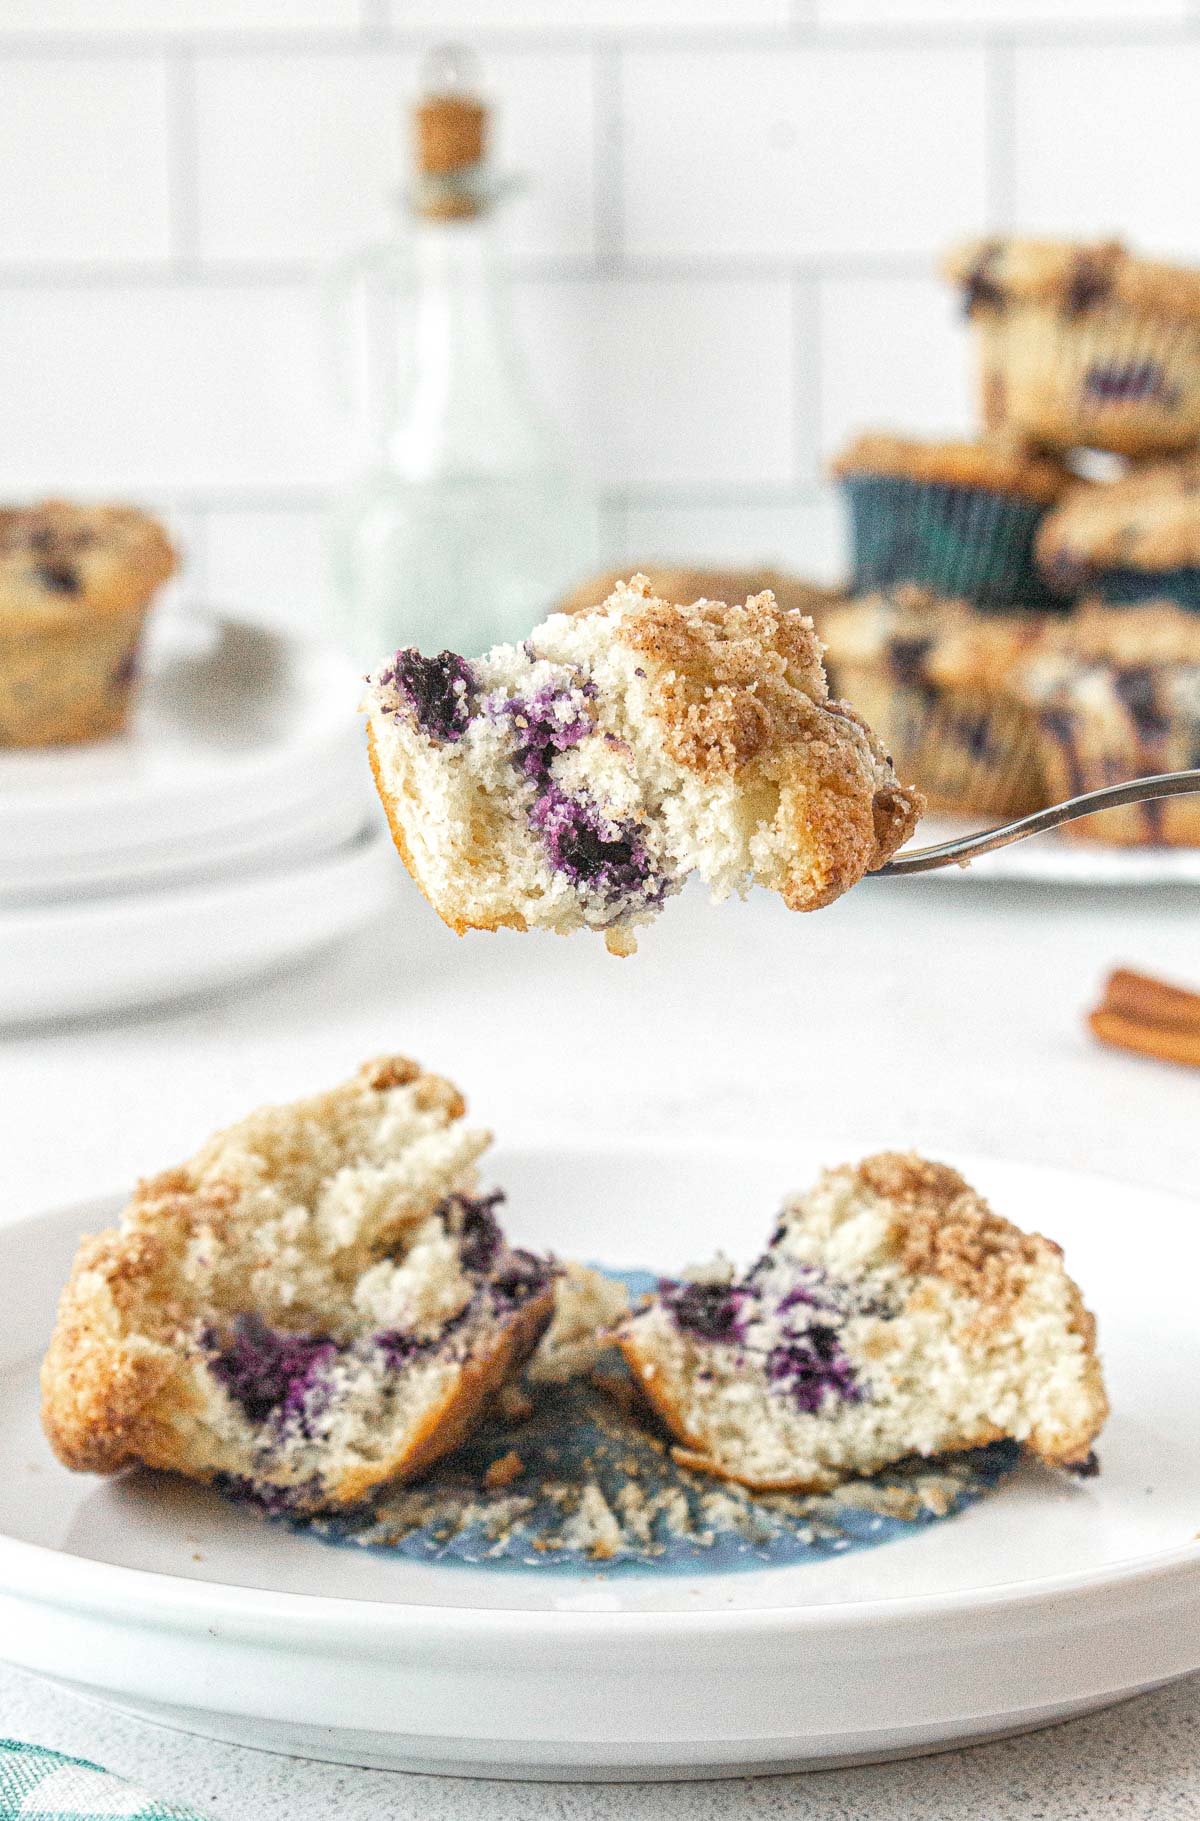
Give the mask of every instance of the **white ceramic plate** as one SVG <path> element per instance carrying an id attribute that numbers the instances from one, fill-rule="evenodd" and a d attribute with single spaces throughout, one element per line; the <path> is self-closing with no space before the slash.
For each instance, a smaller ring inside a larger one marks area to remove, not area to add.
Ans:
<path id="1" fill-rule="evenodd" d="M 336 792 L 285 818 L 272 815 L 214 833 L 202 842 L 179 841 L 167 846 L 48 857 L 29 863 L 12 862 L 0 871 L 0 908 L 69 903 L 160 888 L 167 885 L 210 881 L 230 874 L 311 861 L 344 845 L 360 834 L 374 807 L 368 798 L 369 780 L 363 773 L 352 790 L 339 775 Z"/>
<path id="2" fill-rule="evenodd" d="M 1001 1210 L 1058 1238 L 1099 1317 L 1114 1414 L 1102 1441 L 1103 1475 L 1083 1484 L 1027 1466 L 962 1515 L 880 1548 L 818 1563 L 720 1574 L 506 1573 L 385 1558 L 291 1534 L 205 1492 L 145 1475 L 110 1484 L 69 1475 L 53 1462 L 36 1423 L 36 1364 L 76 1239 L 111 1217 L 113 1200 L 0 1230 L 7 1316 L 0 1330 L 0 1652 L 13 1661 L 142 1715 L 218 1738 L 331 1760 L 472 1774 L 598 1778 L 718 1774 L 820 1765 L 922 1751 L 1026 1728 L 1089 1710 L 1200 1667 L 1200 1434 L 1195 1414 L 1200 1348 L 1195 1309 L 1200 1227 L 1194 1204 L 1103 1180 L 996 1162 L 964 1165 Z M 510 1188 L 509 1230 L 523 1241 L 620 1263 L 676 1266 L 721 1243 L 745 1256 L 761 1244 L 782 1191 L 809 1178 L 817 1157 L 648 1147 L 497 1153 L 493 1174 Z"/>
<path id="3" fill-rule="evenodd" d="M 1123 848 L 1043 834 L 973 861 L 967 868 L 949 867 L 936 870 L 922 877 L 960 882 L 965 879 L 1059 886 L 1098 887 L 1200 885 L 1200 848 Z M 960 836 L 995 822 L 935 816 L 924 818 L 909 846 L 926 847 Z"/>
<path id="4" fill-rule="evenodd" d="M 341 938 L 377 916 L 397 886 L 396 854 L 375 816 L 335 850 L 203 881 L 62 902 L 0 905 L 0 1023 L 70 1016 L 158 1003 L 222 987 L 280 967 Z"/>
<path id="5" fill-rule="evenodd" d="M 323 644 L 196 608 L 167 617 L 154 626 L 133 722 L 126 736 L 90 745 L 52 750 L 0 752 L 0 870 L 34 890 L 41 866 L 53 888 L 77 865 L 80 881 L 100 862 L 112 869 L 127 852 L 142 865 L 159 849 L 172 857 L 185 845 L 196 865 L 233 836 L 363 792 L 362 734 L 355 712 L 362 678 L 343 654 Z"/>

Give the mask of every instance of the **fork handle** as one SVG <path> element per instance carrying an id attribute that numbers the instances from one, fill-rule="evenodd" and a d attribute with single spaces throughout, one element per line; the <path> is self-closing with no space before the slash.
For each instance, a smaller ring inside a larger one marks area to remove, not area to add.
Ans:
<path id="1" fill-rule="evenodd" d="M 1147 777 L 1097 789 L 1040 810 L 1008 824 L 932 846 L 901 853 L 878 870 L 878 876 L 894 876 L 921 873 L 953 864 L 964 865 L 976 858 L 1033 835 L 1042 834 L 1095 811 L 1186 794 L 1200 792 L 1200 768 Z"/>

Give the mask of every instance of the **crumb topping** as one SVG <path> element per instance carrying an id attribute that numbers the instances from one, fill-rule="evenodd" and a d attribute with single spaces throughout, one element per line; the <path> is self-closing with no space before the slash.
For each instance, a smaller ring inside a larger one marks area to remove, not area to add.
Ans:
<path id="1" fill-rule="evenodd" d="M 992 1309 L 1006 1308 L 1019 1295 L 1033 1269 L 1052 1242 L 1024 1232 L 994 1214 L 986 1203 L 953 1168 L 911 1154 L 883 1153 L 863 1161 L 855 1172 L 864 1186 L 895 1205 L 897 1212 L 897 1238 L 902 1268 L 914 1275 L 935 1275 Z"/>
<path id="2" fill-rule="evenodd" d="M 656 667 L 649 691 L 665 730 L 666 747 L 676 762 L 708 778 L 736 772 L 803 739 L 820 725 L 814 709 L 828 698 L 813 621 L 801 613 L 780 609 L 771 593 L 762 593 L 738 607 L 704 600 L 688 608 L 651 598 L 622 622 L 622 638 Z"/>

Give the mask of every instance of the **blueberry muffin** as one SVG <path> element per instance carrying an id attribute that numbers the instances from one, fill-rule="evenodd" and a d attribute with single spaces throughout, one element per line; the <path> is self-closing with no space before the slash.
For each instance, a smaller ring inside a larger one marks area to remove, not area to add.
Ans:
<path id="1" fill-rule="evenodd" d="M 982 608 L 1002 611 L 1014 607 L 1053 609 L 1063 605 L 1036 568 L 1033 544 L 1045 513 L 1071 479 L 1058 462 L 1022 456 L 974 442 L 932 442 L 879 433 L 860 435 L 833 463 L 848 507 L 853 593 L 862 593 L 904 582 L 918 583 L 948 597 L 967 599 Z"/>
<path id="2" fill-rule="evenodd" d="M 682 1281 L 663 1282 L 650 1305 L 618 1330 L 618 1341 L 646 1398 L 675 1436 L 682 1463 L 758 1489 L 823 1490 L 912 1456 L 931 1456 L 1011 1437 L 1047 1463 L 1084 1467 L 1108 1411 L 1091 1315 L 1064 1267 L 1060 1248 L 999 1218 L 952 1168 L 911 1155 L 884 1154 L 824 1174 L 812 1190 L 786 1204 L 766 1251 L 747 1272 L 737 1275 L 725 1260 Z"/>
<path id="3" fill-rule="evenodd" d="M 1182 450 L 1200 441 L 1200 271 L 1134 257 L 1120 242 L 1075 243 L 1015 238 L 974 239 L 954 249 L 943 263 L 946 276 L 957 285 L 978 338 L 981 406 L 988 430 L 1018 442 L 1053 449 L 1091 447 L 1139 458 Z"/>
<path id="4" fill-rule="evenodd" d="M 1042 524 L 1037 543 L 1038 562 L 1051 583 L 1116 606 L 1166 601 L 1200 615 L 1200 456 L 1139 467 L 1113 483 L 1084 485 L 1070 490 Z"/>
<path id="5" fill-rule="evenodd" d="M 276 1511 L 302 1512 L 354 1505 L 387 1483 L 410 1480 L 466 1438 L 490 1397 L 535 1349 L 553 1313 L 554 1269 L 547 1260 L 508 1245 L 498 1221 L 499 1193 L 480 1194 L 475 1166 L 490 1137 L 463 1124 L 464 1102 L 451 1084 L 394 1055 L 369 1064 L 338 1088 L 290 1105 L 266 1108 L 212 1138 L 189 1163 L 140 1184 L 116 1227 L 81 1243 L 42 1372 L 43 1424 L 57 1455 L 71 1469 L 110 1475 L 138 1462 L 210 1483 Z"/>
<path id="6" fill-rule="evenodd" d="M 1006 681 L 1039 640 L 1042 622 L 1038 615 L 978 613 L 969 606 L 909 585 L 869 595 L 831 612 L 823 621 L 827 659 L 834 687 L 857 702 L 902 775 L 912 780 L 934 810 L 1003 821 L 1032 811 L 1049 801 L 1035 715 L 1006 688 Z"/>
<path id="7" fill-rule="evenodd" d="M 590 611 L 554 615 L 519 646 L 499 645 L 479 659 L 401 649 L 370 677 L 365 701 L 372 766 L 398 849 L 423 892 L 451 929 L 598 929 L 613 952 L 631 953 L 636 929 L 652 920 L 691 873 L 699 874 L 718 899 L 762 884 L 798 911 L 824 906 L 890 857 L 915 828 L 921 799 L 899 782 L 873 734 L 851 707 L 830 699 L 813 622 L 764 593 L 739 606 L 704 600 L 684 607 L 653 596 L 645 577 L 636 577 Z"/>
<path id="8" fill-rule="evenodd" d="M 162 528 L 145 513 L 123 506 L 77 506 L 58 500 L 0 511 L 0 746 L 38 746 L 94 740 L 118 733 L 124 726 L 137 673 L 138 646 L 152 596 L 176 568 L 176 555 Z"/>
<path id="9" fill-rule="evenodd" d="M 1037 720 L 1044 771 L 1054 801 L 1138 777 L 1200 767 L 1200 616 L 1169 602 L 1124 608 L 1088 603 L 1062 636 L 1048 636 L 1016 674 L 1013 686 Z M 1126 846 L 1200 846 L 1200 797 L 1192 795 L 1109 810 L 1065 825 L 1063 837 Z"/>

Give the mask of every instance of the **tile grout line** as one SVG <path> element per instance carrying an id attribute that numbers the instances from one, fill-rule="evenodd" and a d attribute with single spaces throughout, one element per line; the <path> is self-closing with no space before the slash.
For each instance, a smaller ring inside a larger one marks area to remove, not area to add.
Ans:
<path id="1" fill-rule="evenodd" d="M 244 258 L 189 258 L 175 263 L 155 261 L 70 263 L 48 260 L 15 263 L 6 268 L 0 258 L 0 289 L 76 287 L 80 288 L 136 285 L 169 287 L 181 281 L 199 286 L 214 285 L 309 286 L 323 267 L 319 258 L 248 259 Z M 675 256 L 660 258 L 622 255 L 618 260 L 620 277 L 639 283 L 725 283 L 790 280 L 796 276 L 873 281 L 928 277 L 937 249 L 920 253 L 891 255 L 845 254 L 779 259 Z M 596 262 L 586 257 L 535 253 L 515 256 L 507 265 L 516 282 L 584 282 L 596 276 Z"/>
<path id="2" fill-rule="evenodd" d="M 638 27 L 507 28 L 484 25 L 470 32 L 472 42 L 489 51 L 542 53 L 566 50 L 589 51 L 599 43 L 639 52 L 711 53 L 718 57 L 738 50 L 770 52 L 800 45 L 835 50 L 960 49 L 1011 37 L 1011 26 L 987 22 L 837 25 L 799 14 L 775 24 L 756 26 L 678 26 L 657 30 Z M 386 0 L 364 0 L 360 23 L 350 30 L 300 28 L 272 32 L 248 27 L 244 32 L 203 28 L 187 32 L 132 30 L 125 32 L 6 32 L 0 21 L 0 58 L 161 56 L 176 48 L 232 57 L 348 51 L 385 44 L 402 49 L 426 49 L 440 34 L 435 26 L 406 28 L 392 23 L 386 13 Z M 1195 40 L 1196 9 L 1176 19 L 1021 20 L 1020 40 L 1034 45 L 1127 48 L 1144 44 L 1187 44 Z"/>
<path id="3" fill-rule="evenodd" d="M 985 208 L 989 227 L 1002 231 L 1012 231 L 1016 204 L 1016 47 L 1014 39 L 995 39 L 988 44 L 985 54 Z"/>
<path id="4" fill-rule="evenodd" d="M 172 275 L 179 278 L 189 272 L 197 257 L 199 246 L 199 211 L 196 73 L 194 53 L 189 49 L 176 49 L 166 58 L 168 119 L 166 165 L 170 263 Z"/>

